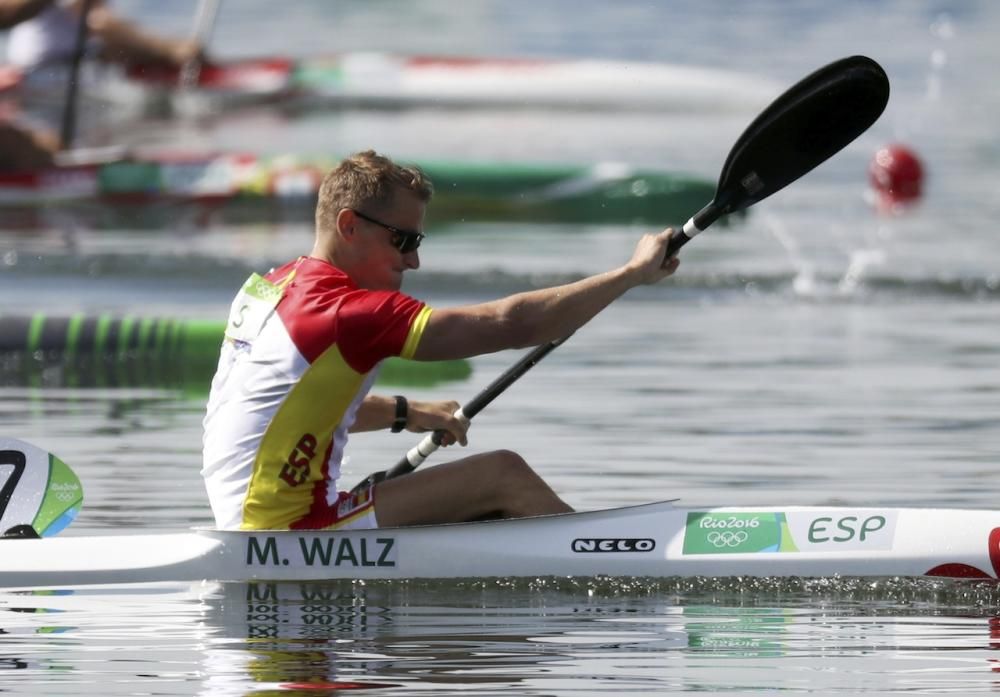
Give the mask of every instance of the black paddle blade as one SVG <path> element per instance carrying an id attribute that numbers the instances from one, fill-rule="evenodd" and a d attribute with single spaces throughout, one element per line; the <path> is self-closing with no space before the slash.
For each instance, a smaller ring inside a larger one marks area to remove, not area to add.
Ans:
<path id="1" fill-rule="evenodd" d="M 849 144 L 870 127 L 883 112 L 888 101 L 890 88 L 886 73 L 874 60 L 863 56 L 852 56 L 832 63 L 806 77 L 779 97 L 751 123 L 734 145 L 722 170 L 714 202 L 722 214 L 732 213 L 752 205 L 778 191 L 810 171 Z"/>
<path id="2" fill-rule="evenodd" d="M 747 128 L 733 146 L 722 169 L 714 200 L 692 218 L 693 234 L 676 233 L 668 248 L 668 256 L 672 255 L 694 234 L 706 228 L 721 216 L 742 210 L 773 194 L 807 173 L 842 149 L 870 127 L 884 111 L 890 91 L 887 75 L 878 63 L 866 56 L 852 56 L 834 62 L 814 72 L 790 88 L 765 109 Z"/>

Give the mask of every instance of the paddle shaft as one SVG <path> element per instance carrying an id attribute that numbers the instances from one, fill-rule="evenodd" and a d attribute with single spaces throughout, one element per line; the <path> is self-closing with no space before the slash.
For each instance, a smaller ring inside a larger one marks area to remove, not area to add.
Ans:
<path id="1" fill-rule="evenodd" d="M 203 48 L 207 44 L 215 24 L 222 0 L 201 0 L 198 6 L 192 34 L 193 39 Z M 179 77 L 179 86 L 182 90 L 194 87 L 198 82 L 203 62 L 202 57 L 191 58 L 183 67 Z"/>
<path id="2" fill-rule="evenodd" d="M 676 254 L 690 240 L 717 220 L 722 215 L 722 209 L 719 202 L 723 195 L 721 192 L 716 194 L 715 199 L 704 207 L 687 221 L 680 230 L 676 230 L 669 241 L 665 257 L 668 259 Z"/>
<path id="3" fill-rule="evenodd" d="M 827 65 L 799 81 L 762 111 L 733 145 L 721 173 L 715 197 L 672 236 L 665 254 L 669 259 L 685 244 L 724 214 L 742 210 L 773 194 L 807 173 L 851 142 L 880 116 L 888 100 L 889 86 L 884 70 L 875 62 L 865 56 L 852 56 Z M 543 357 L 566 339 L 540 347 L 517 363 L 455 415 L 462 419 L 470 419 Z M 411 472 L 439 447 L 444 433 L 436 432 L 426 438 L 389 471 L 372 475 L 358 486 Z"/>
<path id="4" fill-rule="evenodd" d="M 556 348 L 570 337 L 565 337 L 537 347 L 524 356 L 457 411 L 455 417 L 467 423 L 509 387 Z M 444 430 L 437 430 L 427 436 L 416 446 L 410 449 L 398 463 L 388 470 L 376 472 L 370 475 L 353 488 L 355 492 L 384 480 L 408 474 L 416 469 L 430 455 L 439 448 L 446 434 Z"/>
<path id="5" fill-rule="evenodd" d="M 523 357 L 466 404 L 456 412 L 455 416 L 461 420 L 468 422 L 522 376 L 568 338 L 564 337 L 550 342 L 534 349 Z M 444 430 L 437 430 L 425 437 L 418 445 L 413 448 L 392 468 L 386 473 L 386 479 L 410 473 L 430 455 L 438 449 L 446 434 Z"/>
<path id="6" fill-rule="evenodd" d="M 523 357 L 455 413 L 455 417 L 467 423 L 497 397 L 557 347 L 566 341 L 569 337 L 565 337 L 537 347 Z M 442 430 L 437 430 L 427 436 L 416 446 L 410 449 L 400 461 L 389 470 L 372 474 L 354 489 L 360 488 L 365 485 L 411 473 L 440 447 L 446 432 Z M 696 227 L 690 236 L 681 231 L 676 231 L 668 246 L 667 257 L 671 256 L 692 238 L 699 230 Z M 684 228 L 693 227 L 693 223 L 690 221 Z"/>
<path id="7" fill-rule="evenodd" d="M 455 417 L 467 422 L 552 351 L 570 337 L 565 337 L 538 347 L 525 356 L 495 380 L 486 388 L 456 412 Z M 438 430 L 427 436 L 388 471 L 373 473 L 355 488 L 411 473 L 440 447 L 446 432 Z M 724 194 L 720 191 L 713 200 L 687 222 L 681 230 L 675 231 L 668 244 L 666 258 L 672 257 L 686 243 L 720 217 L 722 208 L 717 203 Z"/>
<path id="8" fill-rule="evenodd" d="M 94 0 L 84 0 L 81 10 L 68 77 L 66 98 L 63 113 L 60 135 L 60 147 L 64 150 L 71 149 L 75 137 L 80 69 L 85 51 L 88 34 L 88 18 Z"/>

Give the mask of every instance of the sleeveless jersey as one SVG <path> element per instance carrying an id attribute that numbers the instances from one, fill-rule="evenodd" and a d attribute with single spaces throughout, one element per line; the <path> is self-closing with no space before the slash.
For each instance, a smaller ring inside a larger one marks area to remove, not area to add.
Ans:
<path id="1" fill-rule="evenodd" d="M 68 61 L 72 59 L 78 30 L 79 18 L 63 6 L 56 4 L 47 8 L 31 19 L 21 23 L 11 29 L 7 46 L 7 60 L 22 69 L 31 69 L 57 61 Z"/>
<path id="2" fill-rule="evenodd" d="M 431 307 L 401 292 L 360 290 L 343 272 L 323 260 L 303 256 L 263 277 L 252 275 L 234 301 L 204 421 L 203 476 L 219 529 L 322 529 L 336 522 L 337 481 L 349 429 L 376 376 L 379 362 L 390 356 L 412 357 L 431 313 Z"/>

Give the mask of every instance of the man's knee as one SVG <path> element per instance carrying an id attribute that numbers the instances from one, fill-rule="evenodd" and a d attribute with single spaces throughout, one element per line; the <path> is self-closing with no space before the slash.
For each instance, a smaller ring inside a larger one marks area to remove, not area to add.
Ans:
<path id="1" fill-rule="evenodd" d="M 47 168 L 53 165 L 53 146 L 44 142 L 44 138 L 38 135 L 9 124 L 0 123 L 0 152 L 4 152 L 4 158 L 0 165 L 0 171 L 30 171 Z"/>
<path id="2" fill-rule="evenodd" d="M 496 508 L 503 517 L 517 517 L 550 513 L 570 512 L 571 510 L 519 454 L 508 450 L 501 450 L 492 454 L 497 484 L 492 488 Z"/>
<path id="3" fill-rule="evenodd" d="M 520 483 L 537 480 L 538 476 L 522 456 L 514 451 L 503 449 L 492 453 L 491 462 L 502 482 L 511 483 Z"/>
<path id="4" fill-rule="evenodd" d="M 506 468 L 515 470 L 530 469 L 527 463 L 521 455 L 513 451 L 505 449 L 494 451 L 493 456 L 500 466 Z"/>

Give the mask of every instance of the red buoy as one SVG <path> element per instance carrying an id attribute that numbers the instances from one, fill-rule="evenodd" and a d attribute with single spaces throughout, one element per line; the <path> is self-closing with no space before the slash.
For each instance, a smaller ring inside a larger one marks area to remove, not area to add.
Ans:
<path id="1" fill-rule="evenodd" d="M 877 151 L 869 167 L 869 180 L 877 196 L 879 206 L 883 209 L 894 210 L 916 203 L 921 197 L 923 192 L 924 169 L 920 160 L 912 150 L 900 144 L 892 144 L 881 148 Z"/>

